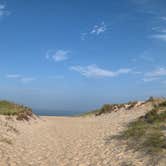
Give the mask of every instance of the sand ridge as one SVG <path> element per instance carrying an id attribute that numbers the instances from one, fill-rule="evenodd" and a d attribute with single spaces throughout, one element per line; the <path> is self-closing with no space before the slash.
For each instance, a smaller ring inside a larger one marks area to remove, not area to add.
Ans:
<path id="1" fill-rule="evenodd" d="M 111 140 L 107 141 L 110 136 L 116 135 L 125 128 L 126 124 L 140 116 L 145 114 L 148 111 L 143 106 L 138 108 L 128 111 L 121 110 L 117 112 L 112 112 L 112 113 L 96 117 L 53 117 L 43 116 L 38 119 L 27 122 L 20 122 L 12 120 L 8 120 L 9 126 L 15 125 L 13 126 L 19 131 L 5 131 L 5 127 L 1 127 L 1 134 L 7 133 L 9 138 L 12 139 L 11 144 L 4 141 L 0 141 L 0 166 L 123 166 L 121 165 L 132 163 L 133 165 L 140 166 L 146 165 L 147 159 L 146 157 L 140 157 L 140 154 L 129 149 L 126 150 L 126 144 L 121 144 L 116 140 Z M 5 123 L 5 119 L 1 118 L 1 122 Z"/>

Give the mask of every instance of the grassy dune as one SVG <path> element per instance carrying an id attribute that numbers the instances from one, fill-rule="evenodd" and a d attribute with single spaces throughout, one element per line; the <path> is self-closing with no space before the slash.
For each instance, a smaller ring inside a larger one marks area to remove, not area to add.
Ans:
<path id="1" fill-rule="evenodd" d="M 129 124 L 127 130 L 126 130 L 121 134 L 121 138 L 129 140 L 129 145 L 134 148 L 139 149 L 145 150 L 147 152 L 152 154 L 157 153 L 161 153 L 166 152 L 166 136 L 164 133 L 166 129 L 166 101 L 156 106 L 149 112 L 144 116 L 141 117 L 135 121 Z"/>
<path id="2" fill-rule="evenodd" d="M 128 124 L 127 128 L 118 135 L 112 136 L 108 140 L 114 139 L 118 139 L 118 140 L 123 142 L 124 140 L 127 144 L 129 149 L 133 149 L 134 151 L 138 151 L 143 152 L 148 155 L 149 155 L 151 159 L 150 162 L 154 165 L 159 162 L 159 159 L 164 158 L 166 155 L 166 99 L 164 98 L 156 98 L 150 97 L 148 100 L 138 105 L 138 102 L 131 102 L 123 104 L 109 104 L 103 105 L 100 109 L 86 113 L 86 114 L 83 115 L 94 115 L 99 116 L 99 115 L 118 111 L 119 109 L 124 108 L 124 111 L 129 110 L 136 110 L 139 106 L 143 106 L 142 109 L 147 109 L 150 104 L 152 109 L 148 111 L 145 115 L 138 118 L 134 121 Z"/>
<path id="3" fill-rule="evenodd" d="M 0 102 L 0 115 L 16 116 L 16 119 L 19 120 L 29 120 L 29 117 L 33 116 L 32 115 L 32 110 L 29 108 L 25 106 L 16 104 L 8 101 L 3 100 L 1 101 Z"/>
<path id="4" fill-rule="evenodd" d="M 138 103 L 137 101 L 133 101 L 133 102 L 124 103 L 120 104 L 105 104 L 100 108 L 92 111 L 86 112 L 80 115 L 83 116 L 95 115 L 97 116 L 108 113 L 111 113 L 112 111 L 116 111 L 122 108 L 128 109 L 129 110 L 136 106 Z"/>

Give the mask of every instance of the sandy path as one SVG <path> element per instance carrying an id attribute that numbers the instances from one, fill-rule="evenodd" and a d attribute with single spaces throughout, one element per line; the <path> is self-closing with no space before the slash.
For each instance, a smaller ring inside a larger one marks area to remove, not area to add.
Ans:
<path id="1" fill-rule="evenodd" d="M 34 121 L 30 122 L 10 122 L 13 123 L 17 123 L 16 127 L 19 131 L 19 133 L 11 135 L 13 139 L 11 146 L 0 141 L 0 166 L 68 166 L 113 166 L 124 165 L 124 163 L 133 163 L 133 165 L 145 165 L 144 161 L 139 156 L 136 151 L 134 154 L 131 150 L 126 151 L 126 145 L 120 145 L 116 140 L 112 140 L 107 143 L 107 138 L 111 135 L 115 135 L 124 129 L 125 124 L 141 115 L 142 115 L 146 112 L 141 109 L 139 110 L 134 110 L 129 112 L 125 111 L 121 111 L 102 116 L 96 118 L 92 117 L 91 118 L 67 117 L 43 117 L 39 120 Z"/>

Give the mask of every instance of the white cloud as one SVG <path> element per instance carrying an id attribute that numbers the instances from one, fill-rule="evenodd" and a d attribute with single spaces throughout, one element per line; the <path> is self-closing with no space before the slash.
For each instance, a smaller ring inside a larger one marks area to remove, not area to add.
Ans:
<path id="1" fill-rule="evenodd" d="M 139 53 L 141 54 L 136 57 L 138 58 L 132 58 L 131 61 L 134 62 L 142 62 L 142 61 L 146 62 L 151 63 L 155 61 L 155 58 L 153 57 L 151 52 L 153 51 L 150 50 L 146 50 L 144 51 L 141 53 Z"/>
<path id="2" fill-rule="evenodd" d="M 94 25 L 92 29 L 87 32 L 83 33 L 81 33 L 81 40 L 85 40 L 89 35 L 98 35 L 96 36 L 100 35 L 106 31 L 107 31 L 107 25 L 103 22 L 97 25 Z"/>
<path id="3" fill-rule="evenodd" d="M 150 52 L 151 51 L 147 50 L 143 52 L 141 56 L 140 54 L 140 59 L 141 59 L 148 62 L 153 62 L 154 60 L 154 58 L 148 54 L 150 54 Z"/>
<path id="4" fill-rule="evenodd" d="M 166 28 L 165 27 L 157 26 L 158 27 L 154 27 L 151 29 L 157 33 L 152 35 L 150 37 L 164 41 L 166 41 Z M 166 17 L 164 16 L 165 17 L 160 17 L 160 19 L 163 23 L 164 22 L 166 21 Z"/>
<path id="5" fill-rule="evenodd" d="M 7 73 L 6 78 L 10 79 L 14 79 L 24 83 L 26 83 L 36 80 L 35 78 L 31 77 L 25 77 L 18 74 L 8 74 Z"/>
<path id="6" fill-rule="evenodd" d="M 137 74 L 138 75 L 143 73 L 139 71 L 133 71 L 130 73 L 135 74 Z"/>
<path id="7" fill-rule="evenodd" d="M 161 18 L 161 20 L 166 21 L 166 16 L 164 16 L 159 18 Z"/>
<path id="8" fill-rule="evenodd" d="M 166 33 L 162 34 L 158 34 L 150 36 L 153 38 L 159 39 L 165 41 L 166 41 Z"/>
<path id="9" fill-rule="evenodd" d="M 166 29 L 161 29 L 160 33 L 161 32 L 166 34 Z"/>
<path id="10" fill-rule="evenodd" d="M 107 27 L 103 21 L 100 25 L 95 25 L 91 31 L 90 33 L 92 34 L 99 35 L 102 33 L 104 33 L 107 29 Z"/>
<path id="11" fill-rule="evenodd" d="M 126 68 L 120 69 L 116 71 L 113 71 L 100 68 L 96 65 L 89 65 L 87 66 L 73 66 L 70 68 L 71 70 L 79 72 L 82 75 L 88 77 L 98 77 L 96 78 L 105 77 L 113 77 L 123 74 L 127 74 L 131 72 L 131 69 Z"/>
<path id="12" fill-rule="evenodd" d="M 154 62 L 154 58 L 150 56 L 144 55 L 143 54 L 140 58 L 145 61 L 150 62 Z"/>
<path id="13" fill-rule="evenodd" d="M 2 4 L 0 4 L 0 17 L 7 16 L 11 13 L 6 9 L 6 5 Z"/>
<path id="14" fill-rule="evenodd" d="M 161 34 L 166 33 L 166 28 L 158 27 L 153 27 L 152 30 L 157 32 Z"/>
<path id="15" fill-rule="evenodd" d="M 51 59 L 55 61 L 56 62 L 64 61 L 68 59 L 69 57 L 68 58 L 69 51 L 64 50 L 60 50 L 54 51 L 55 50 L 51 50 L 47 51 L 46 55 L 46 59 Z"/>
<path id="16" fill-rule="evenodd" d="M 17 79 L 21 78 L 21 75 L 17 74 L 7 74 L 6 77 L 9 78 L 13 79 Z"/>
<path id="17" fill-rule="evenodd" d="M 5 9 L 5 5 L 4 4 L 0 4 L 0 10 L 4 10 Z"/>
<path id="18" fill-rule="evenodd" d="M 143 81 L 146 82 L 150 82 L 160 79 L 157 77 L 148 77 L 146 78 L 147 77 L 143 78 Z"/>
<path id="19" fill-rule="evenodd" d="M 81 36 L 81 40 L 85 40 L 86 36 L 87 38 L 87 33 L 82 33 Z"/>
<path id="20" fill-rule="evenodd" d="M 145 74 L 145 76 L 150 77 L 157 77 L 166 76 L 166 68 L 159 68 L 157 69 L 156 69 L 152 71 Z"/>
<path id="21" fill-rule="evenodd" d="M 157 80 L 163 80 L 161 79 L 165 78 L 166 74 L 166 68 L 158 68 L 156 69 L 151 71 L 144 74 L 144 76 L 143 81 L 146 82 L 151 82 Z"/>
<path id="22" fill-rule="evenodd" d="M 31 77 L 22 77 L 20 80 L 21 82 L 26 83 L 36 80 L 35 78 Z"/>

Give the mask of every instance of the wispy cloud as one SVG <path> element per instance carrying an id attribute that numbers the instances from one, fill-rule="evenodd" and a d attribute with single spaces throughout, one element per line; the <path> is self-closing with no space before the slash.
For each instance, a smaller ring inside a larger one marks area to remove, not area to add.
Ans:
<path id="1" fill-rule="evenodd" d="M 22 77 L 20 80 L 21 82 L 26 83 L 31 82 L 35 80 L 36 80 L 36 78 L 30 77 Z"/>
<path id="2" fill-rule="evenodd" d="M 142 61 L 146 62 L 151 63 L 155 62 L 155 58 L 156 57 L 152 56 L 151 50 L 149 49 L 147 50 L 146 50 L 141 53 L 140 52 L 140 56 L 139 54 L 136 58 L 132 58 L 131 61 L 134 62 L 141 62 L 142 64 Z"/>
<path id="3" fill-rule="evenodd" d="M 152 30 L 159 33 L 166 33 L 166 28 L 163 28 L 159 26 L 155 27 L 152 27 Z"/>
<path id="4" fill-rule="evenodd" d="M 166 21 L 166 16 L 159 17 L 162 18 L 160 19 Z"/>
<path id="5" fill-rule="evenodd" d="M 81 33 L 81 40 L 85 40 L 88 34 L 86 33 Z"/>
<path id="6" fill-rule="evenodd" d="M 99 35 L 103 33 L 107 30 L 107 27 L 105 23 L 103 22 L 99 25 L 95 25 L 91 31 L 90 33 L 92 34 Z"/>
<path id="7" fill-rule="evenodd" d="M 95 25 L 87 32 L 81 33 L 81 40 L 85 40 L 89 35 L 96 35 L 97 36 L 102 34 L 106 31 L 108 30 L 107 27 L 107 26 L 104 22 L 100 22 L 102 23 Z"/>
<path id="8" fill-rule="evenodd" d="M 157 77 L 146 77 L 142 79 L 144 80 L 142 81 L 146 82 L 150 82 L 160 79 Z"/>
<path id="9" fill-rule="evenodd" d="M 140 55 L 140 59 L 148 62 L 154 62 L 154 56 L 153 58 L 150 54 L 150 50 L 146 50 Z"/>
<path id="10" fill-rule="evenodd" d="M 145 74 L 145 76 L 152 77 L 157 77 L 166 76 L 166 68 L 158 68 L 154 70 Z"/>
<path id="11" fill-rule="evenodd" d="M 6 77 L 8 78 L 17 79 L 21 78 L 21 75 L 17 74 L 7 74 Z"/>
<path id="12" fill-rule="evenodd" d="M 143 81 L 146 82 L 151 82 L 157 80 L 159 80 L 166 77 L 166 68 L 158 68 L 156 69 L 151 71 L 144 74 L 144 76 Z"/>
<path id="13" fill-rule="evenodd" d="M 96 65 L 89 65 L 87 66 L 73 66 L 70 68 L 71 70 L 79 72 L 80 74 L 86 77 L 93 77 L 97 78 L 106 77 L 113 77 L 123 74 L 127 74 L 131 72 L 131 69 L 125 68 L 120 69 L 116 71 L 107 70 L 99 67 Z"/>
<path id="14" fill-rule="evenodd" d="M 0 18 L 6 16 L 7 16 L 11 13 L 6 9 L 6 5 L 4 4 L 0 4 Z"/>
<path id="15" fill-rule="evenodd" d="M 160 39 L 161 40 L 166 41 L 166 33 L 162 34 L 159 34 L 151 35 L 152 38 Z"/>
<path id="16" fill-rule="evenodd" d="M 68 59 L 69 58 L 68 54 L 69 56 L 70 51 L 62 50 L 56 50 L 58 51 L 52 50 L 48 50 L 46 54 L 46 59 L 51 59 L 55 61 L 56 62 L 64 61 Z"/>
<path id="17" fill-rule="evenodd" d="M 163 28 L 162 26 L 156 26 L 158 27 L 153 27 L 152 30 L 155 31 L 155 34 L 154 34 L 149 37 L 156 39 L 163 40 L 161 41 L 166 41 L 166 27 Z M 159 19 L 163 22 L 165 22 L 166 20 L 166 16 L 162 16 L 164 17 L 159 17 Z"/>
<path id="18" fill-rule="evenodd" d="M 24 83 L 26 83 L 36 80 L 36 78 L 30 77 L 26 77 L 19 74 L 8 74 L 7 73 L 6 78 L 10 79 L 14 79 Z"/>

